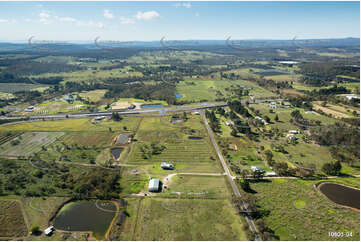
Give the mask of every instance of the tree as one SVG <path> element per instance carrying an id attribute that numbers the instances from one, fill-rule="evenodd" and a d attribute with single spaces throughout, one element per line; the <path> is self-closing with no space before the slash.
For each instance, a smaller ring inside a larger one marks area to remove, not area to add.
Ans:
<path id="1" fill-rule="evenodd" d="M 183 120 L 185 121 L 189 120 L 188 119 L 186 112 L 183 112 Z"/>
<path id="2" fill-rule="evenodd" d="M 273 165 L 272 158 L 273 160 L 273 155 L 272 151 L 268 150 L 267 150 L 263 153 L 265 154 L 267 163 L 271 166 Z"/>
<path id="3" fill-rule="evenodd" d="M 4 189 L 3 182 L 0 178 L 0 196 L 4 195 Z"/>
<path id="4" fill-rule="evenodd" d="M 246 192 L 252 191 L 251 190 L 248 179 L 240 179 L 240 182 L 239 180 L 241 188 Z"/>
<path id="5" fill-rule="evenodd" d="M 322 167 L 322 171 L 326 173 L 328 175 L 339 175 L 342 168 L 342 166 L 340 162 L 338 161 L 334 163 L 325 163 Z"/>
<path id="6" fill-rule="evenodd" d="M 112 112 L 112 119 L 115 121 L 121 121 L 123 119 L 119 114 L 118 112 Z"/>
<path id="7" fill-rule="evenodd" d="M 246 179 L 249 174 L 249 170 L 245 169 L 244 168 L 241 172 L 241 175 L 243 179 Z"/>
<path id="8" fill-rule="evenodd" d="M 278 114 L 277 113 L 274 119 L 277 123 L 279 120 Z"/>
<path id="9" fill-rule="evenodd" d="M 234 129 L 232 129 L 231 134 L 232 136 L 237 137 L 237 131 Z"/>
<path id="10" fill-rule="evenodd" d="M 35 225 L 31 228 L 31 233 L 34 235 L 38 235 L 42 232 L 39 230 L 39 226 Z"/>
<path id="11" fill-rule="evenodd" d="M 270 119 L 268 116 L 265 116 L 265 121 L 268 123 L 270 123 L 271 120 Z"/>
<path id="12" fill-rule="evenodd" d="M 254 172 L 253 170 L 253 175 L 254 179 L 257 179 L 258 180 L 263 178 L 265 172 L 262 170 L 255 170 Z"/>
<path id="13" fill-rule="evenodd" d="M 303 117 L 298 109 L 295 110 L 291 112 L 291 117 L 296 120 L 303 119 Z"/>

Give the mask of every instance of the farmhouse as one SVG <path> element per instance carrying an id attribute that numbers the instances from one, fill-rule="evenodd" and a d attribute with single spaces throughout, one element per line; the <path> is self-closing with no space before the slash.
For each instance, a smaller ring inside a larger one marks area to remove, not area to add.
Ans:
<path id="1" fill-rule="evenodd" d="M 136 105 L 132 104 L 127 108 L 131 110 L 136 108 Z"/>
<path id="2" fill-rule="evenodd" d="M 232 122 L 230 121 L 226 121 L 226 125 L 228 126 L 232 125 Z"/>
<path id="3" fill-rule="evenodd" d="M 32 112 L 34 110 L 34 106 L 28 106 L 25 110 L 25 112 Z"/>
<path id="4" fill-rule="evenodd" d="M 275 109 L 278 107 L 277 103 L 275 102 L 271 102 L 269 105 L 270 108 Z"/>
<path id="5" fill-rule="evenodd" d="M 69 94 L 64 96 L 64 100 L 70 103 L 74 102 L 74 98 L 72 94 L 71 93 Z"/>
<path id="6" fill-rule="evenodd" d="M 361 98 L 359 96 L 354 94 L 355 95 L 346 95 L 345 98 L 349 100 L 354 100 L 352 99 L 358 100 Z"/>
<path id="7" fill-rule="evenodd" d="M 174 168 L 172 164 L 170 163 L 162 162 L 161 164 L 161 168 L 165 170 L 173 170 Z"/>
<path id="8" fill-rule="evenodd" d="M 47 236 L 50 236 L 53 232 L 54 230 L 54 226 L 52 226 L 48 227 L 48 228 L 44 230 L 44 234 Z"/>
<path id="9" fill-rule="evenodd" d="M 260 168 L 256 166 L 251 166 L 251 168 L 252 172 L 261 171 L 261 172 L 264 171 Z"/>
<path id="10" fill-rule="evenodd" d="M 106 117 L 104 116 L 98 116 L 100 117 L 95 117 L 95 120 L 98 121 L 102 120 Z"/>
<path id="11" fill-rule="evenodd" d="M 158 179 L 152 179 L 150 178 L 149 182 L 148 191 L 151 192 L 158 192 L 160 189 L 160 180 Z"/>
<path id="12" fill-rule="evenodd" d="M 287 133 L 292 134 L 297 134 L 300 132 L 297 130 L 289 130 L 289 132 Z"/>
<path id="13" fill-rule="evenodd" d="M 287 134 L 286 137 L 288 140 L 296 140 L 299 138 L 297 137 L 293 134 Z"/>
<path id="14" fill-rule="evenodd" d="M 292 67 L 293 67 L 293 65 L 300 63 L 296 61 L 279 61 L 280 64 L 285 66 Z"/>
<path id="15" fill-rule="evenodd" d="M 238 148 L 236 144 L 229 144 L 229 148 L 228 146 L 229 150 L 239 151 L 238 150 Z"/>
<path id="16" fill-rule="evenodd" d="M 267 172 L 266 171 L 265 176 L 277 176 L 276 172 L 272 171 L 271 172 Z"/>
<path id="17" fill-rule="evenodd" d="M 255 119 L 260 120 L 262 122 L 263 122 L 264 125 L 268 125 L 268 123 L 262 118 L 258 116 L 256 116 Z"/>

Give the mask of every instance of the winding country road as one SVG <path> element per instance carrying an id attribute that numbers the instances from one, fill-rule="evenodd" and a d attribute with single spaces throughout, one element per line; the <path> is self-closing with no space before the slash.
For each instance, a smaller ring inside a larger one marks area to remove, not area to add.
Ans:
<path id="1" fill-rule="evenodd" d="M 201 114 L 206 127 L 210 138 L 213 145 L 215 149 L 224 170 L 231 186 L 236 197 L 241 197 L 241 195 L 236 184 L 233 179 L 225 160 L 220 150 L 216 140 L 212 131 L 208 123 L 204 112 L 202 111 L 201 110 Z M 245 216 L 247 223 L 248 223 L 251 230 L 254 234 L 255 236 L 255 240 L 259 241 L 260 239 L 257 232 L 254 222 L 250 216 L 248 212 L 244 212 Z M 242 209 L 243 211 L 247 211 L 247 209 L 244 203 L 242 201 Z"/>

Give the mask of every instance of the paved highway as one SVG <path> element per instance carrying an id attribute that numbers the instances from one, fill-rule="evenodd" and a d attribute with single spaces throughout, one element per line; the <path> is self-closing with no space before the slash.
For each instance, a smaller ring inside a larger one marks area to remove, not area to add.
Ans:
<path id="1" fill-rule="evenodd" d="M 26 118 L 29 119 L 46 119 L 69 118 L 74 118 L 91 117 L 104 116 L 111 115 L 114 111 L 122 115 L 142 114 L 147 113 L 152 113 L 159 112 L 160 115 L 164 115 L 166 112 L 185 111 L 189 111 L 209 108 L 218 107 L 222 107 L 228 105 L 224 102 L 218 102 L 216 103 L 201 103 L 185 105 L 177 106 L 166 107 L 156 108 L 150 108 L 134 110 L 126 110 L 128 111 L 120 110 L 115 110 L 102 112 L 82 113 L 65 114 L 45 115 L 35 115 L 26 117 L 24 116 L 13 117 L 3 116 L 0 117 L 0 120 L 18 120 Z"/>
<path id="2" fill-rule="evenodd" d="M 224 158 L 220 150 L 216 140 L 212 131 L 208 123 L 204 112 L 202 110 L 201 114 L 207 129 L 209 136 L 218 156 L 221 162 L 223 168 L 228 178 L 234 193 L 236 197 L 241 197 L 241 195 L 236 184 L 235 183 L 231 174 Z M 245 217 L 249 225 L 251 230 L 254 234 L 255 236 L 255 240 L 259 241 L 260 239 L 253 221 L 249 214 L 250 213 L 245 212 Z M 244 203 L 242 201 L 242 209 L 243 211 L 247 211 L 247 210 Z"/>

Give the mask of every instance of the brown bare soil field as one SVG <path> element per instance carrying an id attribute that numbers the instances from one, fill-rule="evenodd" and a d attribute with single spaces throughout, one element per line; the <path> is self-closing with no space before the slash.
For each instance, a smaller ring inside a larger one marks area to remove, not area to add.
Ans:
<path id="1" fill-rule="evenodd" d="M 28 232 L 22 212 L 20 204 L 18 201 L 8 200 L 0 200 L 0 238 L 3 237 L 12 237 L 10 238 L 26 236 Z"/>

